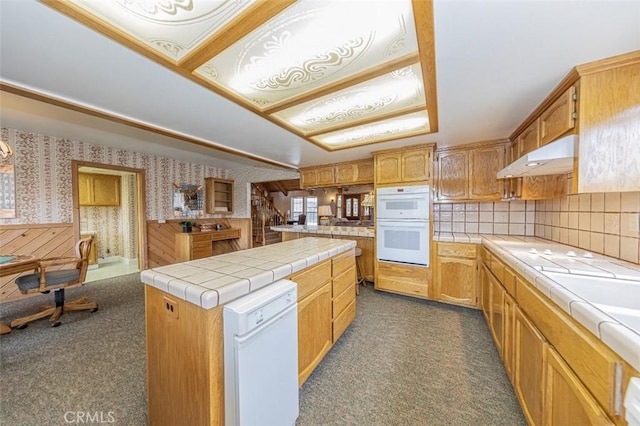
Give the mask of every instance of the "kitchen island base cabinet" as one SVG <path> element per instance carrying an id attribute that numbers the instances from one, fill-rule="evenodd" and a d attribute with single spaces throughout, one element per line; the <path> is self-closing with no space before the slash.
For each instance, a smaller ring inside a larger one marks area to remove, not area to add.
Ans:
<path id="1" fill-rule="evenodd" d="M 223 335 L 222 306 L 207 310 L 190 303 L 150 286 L 146 285 L 145 290 L 147 374 L 148 425 L 153 426 L 170 426 L 182 424 L 199 425 L 224 425 L 224 404 Z"/>

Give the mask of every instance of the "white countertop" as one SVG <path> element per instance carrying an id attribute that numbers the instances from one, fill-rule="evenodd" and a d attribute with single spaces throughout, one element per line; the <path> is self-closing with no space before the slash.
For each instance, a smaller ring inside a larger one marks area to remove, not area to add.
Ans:
<path id="1" fill-rule="evenodd" d="M 206 309 L 209 309 L 224 304 L 340 253 L 347 251 L 356 246 L 356 242 L 348 240 L 309 237 L 251 249 L 185 262 L 154 268 L 141 272 L 141 281 L 149 285 Z"/>
<path id="2" fill-rule="evenodd" d="M 525 277 L 540 291 L 617 353 L 636 369 L 640 371 L 640 265 L 596 254 L 587 254 L 584 250 L 535 237 L 492 235 L 481 235 L 482 243 L 490 249 L 513 269 Z M 536 249 L 537 253 L 532 253 L 531 248 Z"/>
<path id="3" fill-rule="evenodd" d="M 373 238 L 375 234 L 375 231 L 373 227 L 341 226 L 319 226 L 297 225 L 281 225 L 279 226 L 272 226 L 270 229 L 274 231 L 283 232 L 311 233 L 316 234 L 323 234 L 335 236 L 348 236 Z"/>

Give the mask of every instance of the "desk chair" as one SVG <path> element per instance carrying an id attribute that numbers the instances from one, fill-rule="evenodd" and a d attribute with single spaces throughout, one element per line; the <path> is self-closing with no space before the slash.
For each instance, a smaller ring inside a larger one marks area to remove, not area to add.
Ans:
<path id="1" fill-rule="evenodd" d="M 75 245 L 76 258 L 57 258 L 41 259 L 35 273 L 18 277 L 15 282 L 22 294 L 41 293 L 45 294 L 53 290 L 55 298 L 55 306 L 48 307 L 38 313 L 17 319 L 11 322 L 11 328 L 23 329 L 32 321 L 49 316 L 52 327 L 57 327 L 62 323 L 58 320 L 65 311 L 88 310 L 94 312 L 98 310 L 97 302 L 90 302 L 88 298 L 84 297 L 76 301 L 65 304 L 64 288 L 81 284 L 85 281 L 88 267 L 88 256 L 93 240 L 93 235 L 79 240 Z M 53 270 L 48 269 L 65 265 L 74 267 L 72 268 Z"/>
<path id="2" fill-rule="evenodd" d="M 304 214 L 300 214 L 298 217 L 297 224 L 300 225 L 304 225 L 306 222 L 306 215 Z"/>

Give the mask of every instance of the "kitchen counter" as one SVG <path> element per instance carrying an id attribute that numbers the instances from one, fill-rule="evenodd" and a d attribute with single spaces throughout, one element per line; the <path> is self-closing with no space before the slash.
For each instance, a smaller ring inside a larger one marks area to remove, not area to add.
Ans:
<path id="1" fill-rule="evenodd" d="M 281 225 L 279 226 L 272 226 L 270 229 L 274 231 L 283 232 L 308 233 L 315 234 L 323 234 L 335 236 L 352 236 L 373 238 L 375 234 L 375 231 L 373 227 L 341 226 L 319 226 L 297 225 Z"/>
<path id="2" fill-rule="evenodd" d="M 636 369 L 640 371 L 640 266 L 635 264 L 597 254 L 587 254 L 584 250 L 535 237 L 495 235 L 481 235 L 482 243 L 507 264 L 533 284 L 541 292 L 623 358 Z"/>
<path id="3" fill-rule="evenodd" d="M 321 238 L 304 238 L 266 246 L 145 270 L 141 274 L 141 281 L 146 284 L 206 309 L 210 309 L 231 301 L 335 255 L 347 251 L 356 246 L 356 241 Z"/>

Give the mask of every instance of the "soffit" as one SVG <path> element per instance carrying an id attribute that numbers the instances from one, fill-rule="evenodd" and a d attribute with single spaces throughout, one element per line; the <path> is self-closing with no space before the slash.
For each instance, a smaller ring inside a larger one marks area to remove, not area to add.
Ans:
<path id="1" fill-rule="evenodd" d="M 134 1 L 130 0 L 100 1 L 90 0 L 42 1 L 46 4 L 139 52 L 165 66 L 258 114 L 314 144 L 330 151 L 393 140 L 437 131 L 432 3 L 426 0 L 401 0 L 377 2 L 314 0 L 229 0 L 200 2 L 193 0 Z"/>

